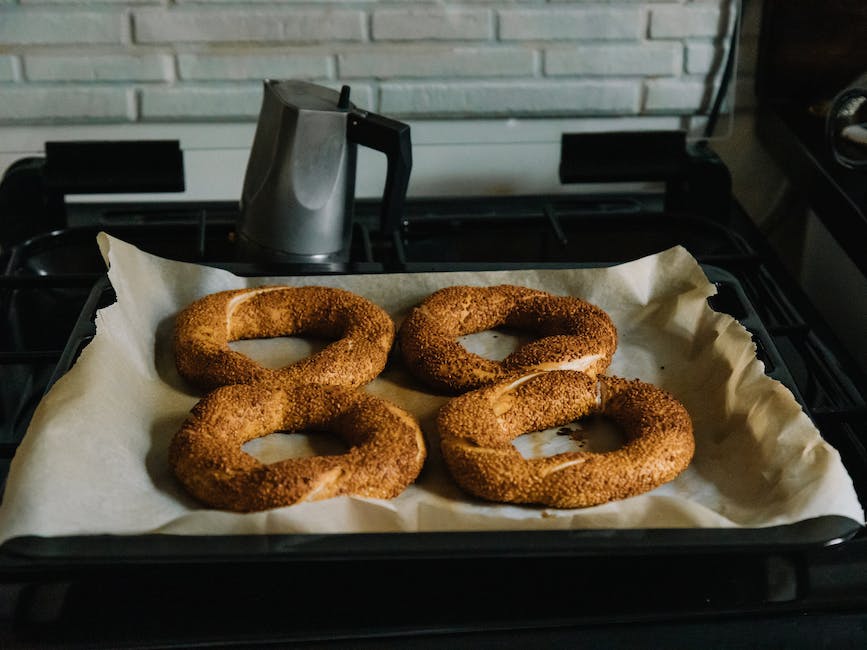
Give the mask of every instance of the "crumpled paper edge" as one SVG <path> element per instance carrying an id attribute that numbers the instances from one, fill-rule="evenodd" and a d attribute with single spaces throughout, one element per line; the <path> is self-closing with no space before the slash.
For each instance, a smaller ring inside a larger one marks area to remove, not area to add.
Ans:
<path id="1" fill-rule="evenodd" d="M 346 497 L 252 514 L 221 513 L 186 502 L 173 516 L 163 516 L 159 523 L 147 520 L 155 514 L 147 508 L 107 531 L 97 522 L 81 523 L 79 513 L 54 512 L 47 522 L 26 512 L 27 484 L 53 480 L 51 468 L 18 459 L 41 456 L 43 445 L 57 444 L 39 433 L 45 429 L 57 430 L 54 417 L 83 397 L 79 387 L 67 390 L 84 366 L 117 373 L 117 358 L 123 354 L 124 340 L 115 340 L 111 322 L 125 322 L 134 328 L 124 335 L 140 337 L 156 347 L 157 332 L 148 326 L 137 331 L 135 288 L 128 283 L 140 273 L 166 273 L 165 281 L 174 283 L 181 274 L 184 280 L 178 300 L 187 303 L 204 294 L 225 289 L 273 282 L 272 278 L 240 278 L 225 271 L 155 258 L 120 240 L 100 234 L 99 245 L 109 265 L 109 275 L 118 295 L 118 302 L 98 312 L 96 336 L 72 370 L 60 380 L 40 404 L 15 460 L 0 515 L 2 538 L 23 534 L 59 535 L 63 534 L 128 533 L 229 534 L 259 532 L 316 532 L 504 529 L 529 527 L 534 528 L 608 528 L 627 527 L 689 526 L 718 527 L 775 525 L 793 520 L 762 508 L 746 507 L 717 511 L 695 503 L 686 503 L 668 486 L 642 496 L 575 512 L 461 501 L 456 510 L 454 492 L 421 502 L 409 516 L 403 507 L 404 494 L 391 502 Z M 731 372 L 741 378 L 734 387 L 724 384 L 715 388 L 749 413 L 765 407 L 785 413 L 780 429 L 795 432 L 791 440 L 774 440 L 767 435 L 757 449 L 764 455 L 789 452 L 794 463 L 807 457 L 827 468 L 812 481 L 790 488 L 785 470 L 767 478 L 769 489 L 786 488 L 800 519 L 827 514 L 841 514 L 863 523 L 863 512 L 836 451 L 824 442 L 787 389 L 764 374 L 748 332 L 735 320 L 704 305 L 692 316 L 711 320 L 715 339 L 703 342 L 704 346 L 729 345 L 741 351 L 731 361 Z M 653 319 L 654 288 L 645 267 L 671 262 L 675 279 L 695 277 L 696 270 L 704 278 L 698 263 L 682 249 L 671 250 L 606 269 L 580 269 L 581 273 L 613 281 L 617 275 L 630 275 L 629 292 L 605 303 L 605 282 L 589 283 L 585 298 L 627 315 L 631 304 L 644 316 Z M 129 359 L 130 376 L 143 385 L 160 381 L 152 360 L 143 355 Z M 130 504 L 118 504 L 107 493 L 87 502 L 90 512 L 117 516 Z M 165 401 L 180 409 L 195 402 L 194 396 L 179 397 L 166 390 L 157 392 L 159 398 L 141 408 L 142 415 Z M 711 296 L 714 287 L 704 279 L 704 283 L 675 282 L 667 290 L 673 294 L 695 292 Z M 699 454 L 708 459 L 726 452 L 727 437 L 715 434 Z M 522 285 L 547 284 L 555 271 L 520 272 Z M 844 489 L 834 490 L 820 503 L 812 497 L 830 475 Z M 510 271 L 475 273 L 478 282 L 494 283 L 515 277 Z M 369 293 L 394 280 L 394 276 L 364 276 Z M 292 282 L 331 284 L 336 280 L 332 275 L 313 278 L 291 278 Z M 431 274 L 438 283 L 450 283 L 462 274 Z M 157 511 L 179 496 L 169 492 L 157 505 Z M 155 486 L 143 484 L 135 488 L 146 492 Z M 123 277 L 118 277 L 117 263 L 125 266 Z M 87 477 L 84 473 L 74 478 L 80 483 Z"/>

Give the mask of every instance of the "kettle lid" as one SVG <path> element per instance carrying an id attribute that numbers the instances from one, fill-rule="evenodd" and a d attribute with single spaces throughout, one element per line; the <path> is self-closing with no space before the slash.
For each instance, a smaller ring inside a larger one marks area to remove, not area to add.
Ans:
<path id="1" fill-rule="evenodd" d="M 294 107 L 300 110 L 327 111 L 339 111 L 344 112 L 353 106 L 341 106 L 341 94 L 334 90 L 312 83 L 294 80 L 277 80 L 265 79 L 264 84 L 265 92 L 273 94 L 279 101 L 285 105 Z"/>

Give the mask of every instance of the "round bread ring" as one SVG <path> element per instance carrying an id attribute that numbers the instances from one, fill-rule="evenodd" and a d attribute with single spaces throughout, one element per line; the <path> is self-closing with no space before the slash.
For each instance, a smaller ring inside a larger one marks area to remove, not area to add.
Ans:
<path id="1" fill-rule="evenodd" d="M 640 381 L 608 376 L 593 378 L 577 371 L 552 371 L 521 376 L 455 398 L 441 407 L 437 422 L 440 433 L 443 456 L 454 479 L 466 491 L 481 498 L 497 502 L 542 504 L 559 508 L 575 508 L 596 505 L 646 492 L 673 479 L 690 464 L 695 448 L 691 419 L 683 405 L 662 389 Z M 563 425 L 595 412 L 611 418 L 623 429 L 627 440 L 623 448 L 603 453 L 573 451 L 546 457 L 527 459 L 512 445 L 512 440 L 524 433 Z"/>
<path id="2" fill-rule="evenodd" d="M 418 476 L 427 455 L 421 429 L 413 417 L 395 405 L 361 391 L 342 387 L 310 384 L 283 388 L 261 384 L 238 384 L 218 388 L 201 399 L 170 442 L 169 463 L 174 473 L 190 493 L 201 501 L 216 508 L 245 512 L 256 511 L 344 495 L 389 499 L 398 495 Z M 291 458 L 266 465 L 242 450 L 243 443 L 277 431 L 325 431 L 337 434 L 349 445 L 349 450 L 341 455 Z"/>
<path id="3" fill-rule="evenodd" d="M 385 367 L 395 334 L 394 322 L 385 311 L 367 299 L 342 289 L 312 286 L 301 287 L 265 286 L 256 288 L 224 291 L 205 296 L 185 308 L 176 318 L 174 344 L 176 366 L 182 377 L 201 389 L 210 390 L 222 385 L 265 381 L 280 384 L 291 382 L 318 383 L 357 387 L 374 379 Z M 282 368 L 267 368 L 228 346 L 234 340 L 307 334 L 334 340 L 317 353 Z"/>
<path id="4" fill-rule="evenodd" d="M 436 389 L 451 393 L 465 392 L 493 383 L 519 371 L 569 369 L 582 371 L 593 377 L 606 371 L 617 346 L 617 331 L 609 316 L 599 307 L 573 296 L 561 296 L 510 284 L 488 287 L 452 286 L 436 291 L 414 308 L 401 325 L 398 335 L 401 354 L 410 371 L 420 379 Z M 530 332 L 540 337 L 518 349 L 501 361 L 488 359 L 467 350 L 457 339 L 461 336 L 498 327 L 510 327 Z"/>

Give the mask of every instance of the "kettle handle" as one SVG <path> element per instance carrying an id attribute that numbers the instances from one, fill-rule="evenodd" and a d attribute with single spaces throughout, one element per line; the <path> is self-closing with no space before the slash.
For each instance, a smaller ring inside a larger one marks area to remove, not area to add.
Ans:
<path id="1" fill-rule="evenodd" d="M 353 111 L 348 114 L 347 125 L 347 140 L 384 153 L 387 158 L 387 170 L 380 215 L 380 235 L 385 242 L 396 232 L 403 214 L 403 208 L 412 166 L 412 155 L 409 125 L 377 114 Z"/>

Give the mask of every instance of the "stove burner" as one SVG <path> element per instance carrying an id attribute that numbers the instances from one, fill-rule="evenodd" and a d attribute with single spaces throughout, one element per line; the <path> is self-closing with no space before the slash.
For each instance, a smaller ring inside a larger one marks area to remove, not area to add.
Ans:
<path id="1" fill-rule="evenodd" d="M 234 236 L 236 206 L 227 203 L 159 204 L 73 204 L 66 207 L 66 224 L 5 243 L 0 254 L 0 473 L 3 477 L 43 392 L 69 368 L 94 334 L 93 313 L 115 299 L 94 239 L 103 230 L 154 255 L 224 268 L 242 275 L 296 275 L 572 267 L 615 264 L 681 244 L 701 263 L 718 290 L 710 305 L 735 317 L 750 331 L 767 373 L 789 387 L 827 440 L 837 448 L 863 502 L 867 502 L 867 418 L 862 377 L 770 253 L 747 216 L 735 207 L 727 217 L 690 210 L 666 211 L 664 195 L 649 193 L 632 195 L 417 199 L 408 201 L 402 225 L 389 237 L 379 238 L 379 214 L 376 202 L 357 203 L 351 261 L 334 267 L 281 264 L 267 266 L 237 259 Z M 252 557 L 244 538 L 173 538 L 157 548 L 147 540 L 92 537 L 41 540 L 38 554 L 28 539 L 4 547 L 16 563 L 45 577 L 21 589 L 15 629 L 40 639 L 48 628 L 68 640 L 97 633 L 107 646 L 134 633 L 151 640 L 213 631 L 213 619 L 190 622 L 192 633 L 163 623 L 172 612 L 192 610 L 178 603 L 208 602 L 215 588 L 250 596 L 252 586 L 279 579 L 323 584 L 322 577 L 348 584 L 359 594 L 359 616 L 343 619 L 338 634 L 398 635 L 392 612 L 400 612 L 405 630 L 432 630 L 448 639 L 465 632 L 492 634 L 479 617 L 516 635 L 515 625 L 551 631 L 564 621 L 622 623 L 628 620 L 670 621 L 673 639 L 697 616 L 727 612 L 739 633 L 756 634 L 756 616 L 774 613 L 777 621 L 824 608 L 865 606 L 863 566 L 866 540 L 860 534 L 835 549 L 816 549 L 816 541 L 828 533 L 806 522 L 784 534 L 799 536 L 805 550 L 767 546 L 752 548 L 721 544 L 711 531 L 688 551 L 660 544 L 664 531 L 640 530 L 627 540 L 600 532 L 607 549 L 603 555 L 582 556 L 574 538 L 546 535 L 543 553 L 536 538 L 499 534 L 461 537 L 465 556 L 438 557 L 434 541 L 412 536 L 406 563 L 428 585 L 462 584 L 487 574 L 487 592 L 466 588 L 464 597 L 473 614 L 443 623 L 440 609 L 414 606 L 414 599 L 392 598 L 388 620 L 365 605 L 358 585 L 395 586 L 394 552 L 386 536 L 371 535 L 352 542 L 357 553 L 336 566 L 321 556 L 330 539 L 295 542 L 269 538 Z M 582 576 L 587 589 L 576 597 L 572 579 L 552 582 L 559 601 L 543 598 L 517 621 L 506 620 L 495 604 L 512 601 L 518 584 L 504 566 L 547 576 Z M 332 638 L 333 618 L 321 619 L 321 608 L 287 620 L 277 635 L 292 641 Z M 232 612 L 250 613 L 251 599 L 227 609 L 220 633 L 235 634 L 242 623 Z M 620 553 L 619 543 L 634 549 L 638 539 L 648 550 L 639 556 Z M 764 539 L 782 539 L 783 532 L 760 531 Z M 47 602 L 59 603 L 48 612 L 36 605 Z M 631 587 L 626 601 L 621 583 Z M 611 587 L 612 574 L 622 581 Z"/>

